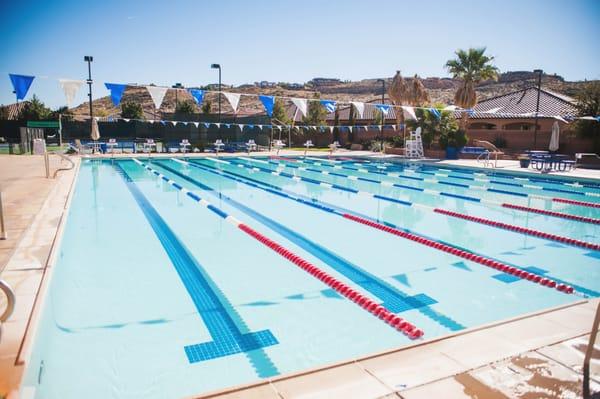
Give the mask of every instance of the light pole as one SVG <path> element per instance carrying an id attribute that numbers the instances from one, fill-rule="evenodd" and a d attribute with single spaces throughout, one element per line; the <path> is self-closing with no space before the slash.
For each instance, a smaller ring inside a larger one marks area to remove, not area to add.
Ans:
<path id="1" fill-rule="evenodd" d="M 88 62 L 88 76 L 87 83 L 89 87 L 89 104 L 90 120 L 90 124 L 93 117 L 92 98 L 92 83 L 93 83 L 91 75 L 91 62 L 93 61 L 93 57 L 91 56 L 84 56 L 84 62 Z"/>
<path id="2" fill-rule="evenodd" d="M 385 151 L 384 150 L 383 135 L 383 129 L 385 120 L 385 116 L 384 111 L 380 110 L 382 118 L 381 124 L 382 123 L 380 131 L 381 135 L 381 152 Z M 383 79 L 378 79 L 377 82 L 381 82 L 382 84 L 382 99 L 380 103 L 385 104 L 385 80 Z"/>
<path id="3" fill-rule="evenodd" d="M 178 89 L 181 89 L 185 87 L 180 83 L 174 83 L 176 84 L 172 85 L 172 88 L 175 89 L 176 98 L 175 105 L 175 113 L 177 112 L 178 100 Z"/>
<path id="4" fill-rule="evenodd" d="M 535 116 L 534 137 L 534 150 L 536 149 L 537 139 L 538 125 L 538 121 L 539 105 L 540 101 L 541 81 L 543 71 L 541 69 L 537 69 L 533 71 L 533 72 L 538 74 L 537 91 L 536 111 Z"/>
<path id="5" fill-rule="evenodd" d="M 214 69 L 218 69 L 219 75 L 218 92 L 219 90 L 218 101 L 219 122 L 220 124 L 221 120 L 221 68 L 220 64 L 211 64 L 211 68 Z"/>

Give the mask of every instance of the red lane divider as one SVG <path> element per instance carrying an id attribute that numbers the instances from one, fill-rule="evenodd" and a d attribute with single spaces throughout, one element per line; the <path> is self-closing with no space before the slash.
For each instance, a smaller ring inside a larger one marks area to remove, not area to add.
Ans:
<path id="1" fill-rule="evenodd" d="M 600 203 L 595 203 L 580 201 L 568 199 L 560 198 L 553 198 L 552 201 L 555 202 L 565 203 L 575 205 L 587 207 L 600 208 Z"/>
<path id="2" fill-rule="evenodd" d="M 560 291 L 569 294 L 574 292 L 574 288 L 563 283 L 559 284 L 553 280 L 491 259 L 444 244 L 410 233 L 405 232 L 376 222 L 349 214 L 344 214 L 343 217 L 374 228 L 402 237 L 456 256 L 487 266 L 511 275 L 537 283 L 550 288 L 555 288 Z"/>
<path id="3" fill-rule="evenodd" d="M 502 203 L 502 207 L 523 211 L 541 214 L 557 217 L 569 219 L 578 221 L 583 222 L 595 224 L 600 224 L 600 219 L 593 218 L 574 215 L 558 212 L 545 210 L 506 203 Z"/>
<path id="4" fill-rule="evenodd" d="M 243 231 L 304 270 L 320 280 L 342 295 L 349 299 L 388 324 L 397 330 L 403 333 L 411 339 L 417 339 L 424 335 L 424 332 L 413 325 L 362 294 L 305 260 L 258 232 L 248 226 L 240 223 L 238 227 Z"/>
<path id="5" fill-rule="evenodd" d="M 446 210 L 439 208 L 435 208 L 434 212 L 479 223 L 495 227 L 530 235 L 542 238 L 565 243 L 572 245 L 594 250 L 600 250 L 600 244 L 592 243 L 544 232 L 536 230 L 513 225 L 508 224 L 487 219 L 468 215 Z"/>

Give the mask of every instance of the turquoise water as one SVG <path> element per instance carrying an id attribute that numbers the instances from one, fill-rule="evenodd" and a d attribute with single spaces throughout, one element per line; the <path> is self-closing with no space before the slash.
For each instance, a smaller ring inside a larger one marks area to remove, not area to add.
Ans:
<path id="1" fill-rule="evenodd" d="M 249 160 L 242 157 L 224 160 L 198 159 L 187 164 L 170 160 L 141 161 L 178 185 L 173 186 L 131 160 L 82 162 L 57 263 L 23 385 L 36 389 L 36 398 L 182 397 L 284 374 L 406 345 L 412 341 L 219 216 L 218 212 L 226 212 L 424 330 L 426 339 L 600 294 L 600 251 L 585 249 L 433 213 L 431 209 L 374 198 L 371 194 L 481 217 L 599 244 L 600 225 L 512 210 L 499 206 L 379 184 L 383 181 L 593 218 L 600 218 L 600 209 L 525 197 L 374 173 L 381 171 L 407 176 L 599 203 L 598 187 L 578 187 L 555 182 L 530 182 L 504 176 L 475 176 L 441 167 L 349 162 L 339 163 L 313 160 Z M 341 217 L 339 211 L 378 220 L 572 285 L 577 293 L 571 296 Z M 209 209 L 179 190 L 179 186 L 215 206 Z M 530 184 L 550 190 L 502 185 L 496 182 Z M 355 180 L 347 176 L 364 177 L 375 181 Z M 335 208 L 339 213 L 325 211 L 323 207 Z M 346 166 L 364 171 L 333 167 Z"/>

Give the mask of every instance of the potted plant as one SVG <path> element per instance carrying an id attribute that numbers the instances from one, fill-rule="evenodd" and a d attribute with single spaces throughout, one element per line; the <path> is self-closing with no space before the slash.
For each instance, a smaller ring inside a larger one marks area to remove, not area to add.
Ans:
<path id="1" fill-rule="evenodd" d="M 520 165 L 521 168 L 528 168 L 530 164 L 530 158 L 529 156 L 525 154 L 522 154 L 518 156 L 518 158 Z"/>
<path id="2" fill-rule="evenodd" d="M 467 137 L 464 131 L 459 129 L 452 129 L 440 135 L 439 142 L 442 149 L 445 149 L 446 153 L 446 159 L 458 159 L 458 154 L 468 141 Z"/>

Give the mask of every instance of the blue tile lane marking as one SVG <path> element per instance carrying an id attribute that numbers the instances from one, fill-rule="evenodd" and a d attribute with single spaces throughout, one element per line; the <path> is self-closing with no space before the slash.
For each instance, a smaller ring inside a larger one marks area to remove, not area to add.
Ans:
<path id="1" fill-rule="evenodd" d="M 393 313 L 398 313 L 413 309 L 417 310 L 450 330 L 456 331 L 466 328 L 446 315 L 442 315 L 427 306 L 438 302 L 424 294 L 418 294 L 414 296 L 410 296 L 376 276 L 371 274 L 354 264 L 294 231 L 250 208 L 222 194 L 210 187 L 165 165 L 163 161 L 156 161 L 156 165 L 200 188 L 212 193 L 249 216 L 270 228 L 321 260 L 353 282 L 382 300 L 383 306 Z M 226 178 L 228 176 L 220 175 Z"/>
<path id="2" fill-rule="evenodd" d="M 248 332 L 248 328 L 224 295 L 185 246 L 161 217 L 120 164 L 116 162 L 115 167 L 122 176 L 129 190 L 164 248 L 211 336 L 213 341 L 185 346 L 184 350 L 190 363 L 198 362 L 249 351 L 255 351 L 251 360 L 261 378 L 279 374 L 274 364 L 263 351 L 256 351 L 264 347 L 278 344 L 277 340 L 269 330 L 264 330 L 256 332 Z"/>
<path id="3" fill-rule="evenodd" d="M 286 197 L 292 200 L 304 203 L 312 202 L 329 208 L 329 211 L 341 215 L 347 213 L 362 217 L 412 234 L 417 234 L 428 239 L 482 256 L 499 261 L 499 260 L 466 248 L 441 240 L 428 236 L 422 233 L 416 233 L 408 229 L 401 227 L 389 222 L 380 220 L 363 214 L 345 209 L 341 207 L 332 205 L 316 199 L 310 198 L 298 200 L 297 198 L 299 195 L 269 183 L 262 183 L 257 179 L 252 179 L 253 183 L 248 183 L 246 180 L 251 178 L 229 171 L 209 166 L 203 163 L 198 163 L 192 160 L 189 165 L 197 168 L 215 173 L 252 186 L 258 188 L 267 190 L 259 184 L 267 184 L 271 187 L 278 187 L 277 192 L 272 192 L 275 194 L 286 193 Z M 553 279 L 558 283 L 562 283 L 573 286 L 577 290 L 583 294 L 594 297 L 599 297 L 600 293 L 583 287 L 577 286 L 569 282 L 557 278 L 548 274 L 547 277 Z M 521 267 L 508 261 L 502 260 L 501 262 L 507 265 L 521 268 Z M 246 168 L 250 169 L 251 167 L 243 165 Z"/>

